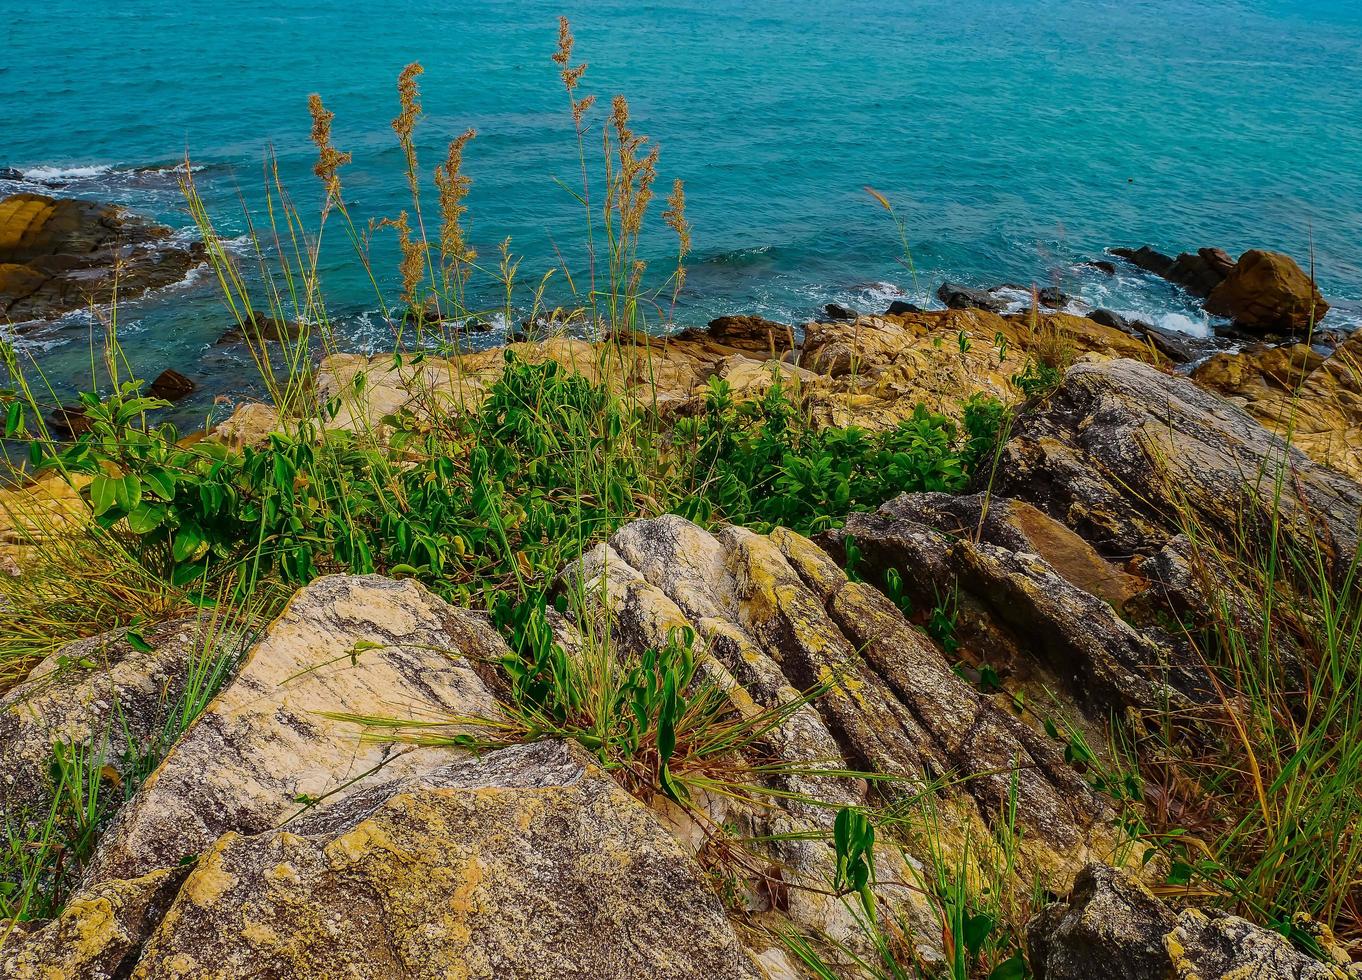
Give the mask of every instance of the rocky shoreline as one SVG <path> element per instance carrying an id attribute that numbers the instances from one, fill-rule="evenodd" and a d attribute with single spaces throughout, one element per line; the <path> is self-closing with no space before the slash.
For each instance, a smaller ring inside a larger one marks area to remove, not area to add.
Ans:
<path id="1" fill-rule="evenodd" d="M 876 950 L 834 848 L 837 814 L 883 801 L 903 814 L 900 838 L 879 840 L 868 853 L 878 900 L 923 971 L 943 969 L 955 953 L 923 869 L 943 863 L 982 880 L 988 855 L 1008 848 L 1008 888 L 1042 897 L 1026 931 L 1026 961 L 1037 980 L 1362 977 L 1326 927 L 1303 919 L 1315 957 L 1272 930 L 1168 889 L 1169 860 L 1129 834 L 1124 811 L 1093 777 L 1110 722 L 1175 716 L 1186 744 L 1220 738 L 1233 719 L 1181 624 L 1217 606 L 1185 524 L 1228 530 L 1277 523 L 1287 543 L 1319 543 L 1340 569 L 1356 561 L 1362 502 L 1362 336 L 1323 354 L 1308 341 L 1210 353 L 1144 325 L 1063 311 L 1067 297 L 1037 294 L 1034 311 L 1007 314 L 994 293 L 944 284 L 937 312 L 901 307 L 872 316 L 838 308 L 799 329 L 754 317 L 727 317 L 672 336 L 548 337 L 443 359 L 331 354 L 315 370 L 317 427 L 387 438 L 397 420 L 477 410 L 512 361 L 553 364 L 646 403 L 672 424 L 704 413 L 718 381 L 736 404 L 755 404 L 778 382 L 815 429 L 892 430 L 925 409 L 956 421 L 972 397 L 1015 410 L 989 472 L 965 493 L 909 492 L 814 535 L 701 525 L 673 513 L 628 523 L 558 571 L 557 592 L 587 600 L 550 620 L 555 641 L 572 651 L 605 634 L 612 657 L 636 663 L 682 630 L 695 637 L 697 677 L 716 686 L 737 716 L 773 719 L 734 750 L 764 784 L 742 793 L 720 783 L 682 803 L 665 793 L 639 793 L 579 741 L 547 738 L 486 749 L 359 737 L 366 720 L 398 712 L 463 720 L 501 719 L 511 650 L 487 614 L 452 605 L 412 578 L 327 574 L 300 588 L 275 620 L 247 629 L 190 614 L 78 640 L 55 651 L 0 697 L 0 806 L 8 816 L 50 807 L 53 743 L 98 749 L 118 782 L 134 776 L 111 736 L 151 744 L 186 690 L 205 642 L 232 665 L 222 687 L 103 829 L 73 897 L 48 921 L 0 924 L 0 974 L 20 980 L 245 977 L 725 977 L 785 980 L 817 975 L 785 936 L 821 936 L 847 977 Z M 1142 249 L 1129 259 L 1206 296 L 1244 339 L 1308 331 L 1324 302 L 1290 258 L 1262 251 L 1160 257 Z M 78 483 L 49 480 L 0 493 L 5 554 L 19 577 L 41 533 L 78 534 L 93 520 Z M 59 205 L 9 199 L 33 217 L 0 261 L 21 260 L 52 276 L 22 301 L 55 311 L 75 281 L 49 261 Z M 299 433 L 300 420 L 251 402 L 206 437 L 224 454 Z M 1282 465 L 1290 492 L 1268 501 L 1251 478 Z M 948 594 L 954 607 L 949 643 L 922 621 Z M 1253 609 L 1232 611 L 1252 630 Z"/>

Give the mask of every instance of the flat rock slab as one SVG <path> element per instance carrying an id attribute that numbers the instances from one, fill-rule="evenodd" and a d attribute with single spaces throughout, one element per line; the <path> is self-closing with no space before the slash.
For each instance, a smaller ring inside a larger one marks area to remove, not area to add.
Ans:
<path id="1" fill-rule="evenodd" d="M 400 718 L 496 716 L 496 703 L 469 661 L 500 658 L 507 648 L 484 618 L 450 606 L 418 584 L 372 576 L 330 576 L 301 589 L 248 655 L 237 677 L 214 700 L 121 813 L 102 842 L 87 880 L 135 877 L 198 854 L 229 830 L 249 834 L 269 830 L 301 810 L 306 799 L 333 801 L 355 791 L 380 771 L 385 777 L 431 768 L 454 750 L 394 745 L 361 739 L 357 725 L 327 717 L 328 713 Z"/>
<path id="2" fill-rule="evenodd" d="M 267 977 L 284 980 L 342 977 L 481 978 L 543 977 L 612 980 L 643 977 L 754 980 L 763 976 L 749 958 L 697 866 L 649 810 L 593 765 L 580 749 L 557 741 L 511 748 L 404 778 L 315 811 L 280 830 L 248 838 L 228 832 L 201 858 L 131 974 L 132 980 Z"/>

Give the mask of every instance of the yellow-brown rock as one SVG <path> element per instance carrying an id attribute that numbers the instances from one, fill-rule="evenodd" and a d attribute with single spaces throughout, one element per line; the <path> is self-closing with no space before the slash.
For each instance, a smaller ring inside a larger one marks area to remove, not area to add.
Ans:
<path id="1" fill-rule="evenodd" d="M 1303 331 L 1318 323 L 1329 308 L 1313 281 L 1291 257 L 1281 253 L 1255 249 L 1244 252 L 1226 278 L 1211 291 L 1204 304 L 1206 311 L 1214 315 L 1228 317 L 1242 327 L 1260 330 Z"/>
<path id="2" fill-rule="evenodd" d="M 510 345 L 447 359 L 427 358 L 416 364 L 352 354 L 325 357 L 317 375 L 322 400 L 340 399 L 341 409 L 333 424 L 339 428 L 383 432 L 384 418 L 400 411 L 420 412 L 434 407 L 474 410 L 503 371 L 507 352 L 534 364 L 549 360 L 661 410 L 686 414 L 702 410 L 705 383 L 716 376 L 730 381 L 736 398 L 759 397 L 779 372 L 814 424 L 886 429 L 910 418 L 917 403 L 957 419 L 967 398 L 978 393 L 1011 404 L 1022 396 L 1011 380 L 1031 359 L 1066 364 L 1078 357 L 1132 357 L 1160 365 L 1168 363 L 1155 349 L 1119 331 L 1084 318 L 1060 313 L 1007 318 L 980 310 L 952 310 L 805 325 L 802 350 L 789 349 L 793 332 L 756 318 L 724 318 L 710 331 L 687 330 L 668 338 L 632 334 L 599 345 L 563 336 Z"/>
<path id="3" fill-rule="evenodd" d="M 0 974 L 9 980 L 99 980 L 127 976 L 146 939 L 161 920 L 185 876 L 186 869 L 161 869 L 132 880 L 115 880 L 89 888 L 70 900 L 57 918 L 28 934 L 20 932 L 5 936 L 7 926 L 0 923 Z"/>
<path id="4" fill-rule="evenodd" d="M 281 980 L 402 977 L 414 980 L 498 980 L 509 977 L 615 980 L 638 978 L 757 980 L 761 977 L 689 855 L 646 808 L 595 766 L 579 748 L 545 741 L 441 766 L 315 811 L 278 830 L 249 837 L 227 833 L 199 860 L 130 976 L 135 980 L 202 980 L 269 976 Z"/>
<path id="5" fill-rule="evenodd" d="M 1333 467 L 1357 479 L 1362 479 L 1362 335 L 1352 336 L 1327 357 L 1302 344 L 1278 347 L 1261 347 L 1238 353 L 1220 353 L 1207 360 L 1192 373 L 1193 380 L 1236 402 L 1268 429 L 1283 435 L 1289 433 L 1292 444 L 1317 461 Z"/>

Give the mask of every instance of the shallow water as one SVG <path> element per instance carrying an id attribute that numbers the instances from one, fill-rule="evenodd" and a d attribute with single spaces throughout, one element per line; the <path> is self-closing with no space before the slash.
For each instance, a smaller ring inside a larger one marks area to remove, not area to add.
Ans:
<path id="1" fill-rule="evenodd" d="M 696 236 L 688 287 L 675 314 L 681 324 L 748 311 L 798 322 L 830 300 L 875 310 L 899 295 L 925 304 L 945 277 L 979 285 L 1058 282 L 1071 295 L 1195 332 L 1207 329 L 1202 315 L 1173 288 L 1128 270 L 1113 279 L 1078 265 L 1110 245 L 1150 243 L 1169 252 L 1205 245 L 1282 248 L 1304 262 L 1313 251 L 1325 296 L 1344 301 L 1329 322 L 1362 322 L 1362 195 L 1362 4 L 1346 0 L 925 0 L 910 2 L 676 0 L 648 5 L 609 0 L 569 7 L 541 2 L 316 5 L 284 0 L 227 0 L 211 5 L 0 0 L 7 40 L 0 58 L 0 165 L 24 169 L 27 180 L 0 190 L 45 183 L 64 193 L 121 201 L 183 228 L 188 226 L 173 166 L 188 150 L 214 217 L 230 235 L 244 230 L 239 195 L 258 207 L 265 151 L 273 145 L 285 179 L 305 212 L 318 205 L 305 97 L 317 90 L 337 114 L 335 141 L 356 158 L 344 174 L 347 200 L 360 217 L 392 215 L 407 203 L 400 156 L 388 125 L 396 110 L 393 81 L 404 63 L 420 60 L 427 118 L 417 130 L 427 168 L 439 161 L 445 141 L 470 125 L 480 133 L 466 154 L 473 239 L 486 258 L 510 234 L 527 281 L 556 264 L 555 246 L 580 269 L 581 213 L 554 177 L 573 182 L 577 160 L 552 54 L 558 12 L 572 16 L 589 92 L 628 93 L 637 127 L 662 144 L 662 187 L 684 177 Z M 230 394 L 247 387 L 248 363 L 240 351 L 210 347 L 227 320 L 209 275 L 120 310 L 122 334 L 142 375 L 173 365 Z M 324 279 L 332 310 L 356 346 L 381 337 L 372 290 L 340 248 L 328 252 Z M 75 316 L 24 337 L 61 390 L 89 380 L 89 317 Z M 892 198 L 907 223 L 917 277 L 897 263 L 897 233 L 863 188 L 868 183 Z M 663 267 L 670 242 L 657 221 L 655 267 Z"/>

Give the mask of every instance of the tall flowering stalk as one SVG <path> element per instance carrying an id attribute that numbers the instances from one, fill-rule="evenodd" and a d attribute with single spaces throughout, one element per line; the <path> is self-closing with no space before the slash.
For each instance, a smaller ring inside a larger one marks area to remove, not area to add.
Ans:
<path id="1" fill-rule="evenodd" d="M 558 47 L 551 60 L 560 67 L 559 73 L 567 94 L 576 136 L 582 188 L 580 199 L 586 216 L 587 228 L 588 287 L 590 301 L 594 308 L 596 297 L 596 260 L 594 230 L 594 216 L 591 201 L 591 186 L 586 159 L 585 138 L 585 116 L 596 100 L 594 94 L 578 98 L 577 91 L 588 66 L 586 62 L 572 65 L 572 55 L 575 42 L 567 17 L 559 17 Z M 575 293 L 570 270 L 565 268 L 569 284 Z"/>
<path id="2" fill-rule="evenodd" d="M 441 220 L 440 243 L 441 269 L 446 287 L 454 292 L 457 306 L 463 308 L 463 291 L 478 253 L 467 244 L 461 219 L 467 210 L 464 201 L 471 187 L 471 179 L 462 173 L 463 152 L 466 146 L 477 134 L 471 128 L 450 142 L 444 163 L 436 167 L 435 176 Z"/>

